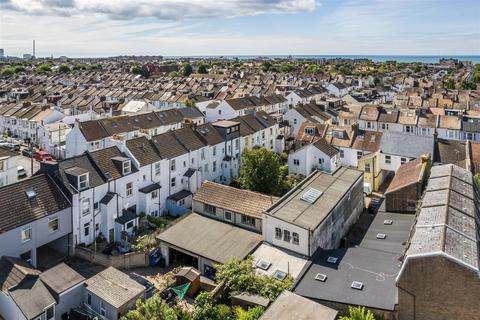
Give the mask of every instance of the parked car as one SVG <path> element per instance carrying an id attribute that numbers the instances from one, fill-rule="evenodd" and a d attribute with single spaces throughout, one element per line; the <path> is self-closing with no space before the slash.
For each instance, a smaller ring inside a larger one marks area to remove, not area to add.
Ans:
<path id="1" fill-rule="evenodd" d="M 33 156 L 31 155 L 35 153 L 35 151 L 32 151 L 29 149 L 23 149 L 21 153 L 23 156 L 31 158 Z"/>
<path id="2" fill-rule="evenodd" d="M 9 149 L 13 151 L 20 151 L 20 144 L 16 143 L 6 142 L 1 142 L 0 145 L 1 146 Z"/>
<path id="3" fill-rule="evenodd" d="M 22 178 L 27 176 L 27 172 L 23 166 L 17 166 L 17 176 L 18 178 Z"/>
<path id="4" fill-rule="evenodd" d="M 52 161 L 53 159 L 53 157 L 46 151 L 40 150 L 33 154 L 33 158 L 36 160 L 41 162 L 46 161 Z"/>

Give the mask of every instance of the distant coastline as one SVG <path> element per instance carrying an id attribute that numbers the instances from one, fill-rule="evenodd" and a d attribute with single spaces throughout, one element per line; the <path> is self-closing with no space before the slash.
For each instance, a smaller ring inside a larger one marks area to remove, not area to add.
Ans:
<path id="1" fill-rule="evenodd" d="M 354 59 L 369 59 L 376 62 L 395 61 L 409 63 L 413 62 L 428 63 L 437 63 L 442 58 L 450 58 L 457 59 L 461 61 L 470 61 L 475 64 L 480 64 L 480 55 L 228 55 L 220 56 L 222 55 L 210 56 L 206 55 L 204 56 L 163 56 L 166 58 L 179 58 L 183 57 L 198 58 L 217 58 L 221 57 L 228 58 L 237 58 L 242 60 L 258 58 L 258 57 L 274 59 L 285 59 L 290 57 L 298 59 L 333 59 L 337 58 Z"/>

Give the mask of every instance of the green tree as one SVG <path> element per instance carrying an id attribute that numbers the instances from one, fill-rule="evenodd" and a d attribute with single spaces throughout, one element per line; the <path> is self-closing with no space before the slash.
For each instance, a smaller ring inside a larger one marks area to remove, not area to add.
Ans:
<path id="1" fill-rule="evenodd" d="M 278 190 L 280 171 L 280 164 L 278 155 L 274 152 L 265 148 L 256 148 L 252 149 L 244 149 L 242 156 L 242 161 L 240 171 L 239 183 L 241 188 L 264 193 L 271 194 L 275 194 Z"/>
<path id="2" fill-rule="evenodd" d="M 168 76 L 173 78 L 178 77 L 179 77 L 179 73 L 177 71 L 173 71 L 169 73 Z"/>
<path id="3" fill-rule="evenodd" d="M 14 74 L 15 73 L 15 69 L 13 68 L 5 68 L 1 70 L 0 75 L 3 76 L 9 76 Z"/>
<path id="4" fill-rule="evenodd" d="M 220 282 L 224 282 L 227 289 L 232 292 L 245 292 L 253 294 L 257 294 L 274 301 L 283 291 L 289 289 L 293 284 L 293 279 L 289 274 L 282 282 L 270 276 L 257 275 L 253 266 L 253 261 L 252 257 L 248 257 L 246 260 L 232 259 L 221 265 L 216 266 L 216 279 Z"/>
<path id="5" fill-rule="evenodd" d="M 197 73 L 202 74 L 207 74 L 208 72 L 208 65 L 207 65 L 203 63 L 202 63 L 198 66 Z"/>
<path id="6" fill-rule="evenodd" d="M 309 65 L 308 67 L 307 65 L 306 71 L 307 73 L 312 74 L 318 74 L 322 72 L 322 70 L 320 66 L 316 65 Z"/>
<path id="7" fill-rule="evenodd" d="M 349 315 L 347 316 L 342 316 L 338 319 L 341 320 L 375 320 L 375 316 L 374 315 L 371 311 L 366 309 L 365 307 L 359 307 L 361 306 L 357 307 L 348 307 Z"/>
<path id="8" fill-rule="evenodd" d="M 250 309 L 246 310 L 238 306 L 234 308 L 235 315 L 235 319 L 240 320 L 258 320 L 262 315 L 264 311 L 264 309 L 262 306 L 258 306 L 253 308 L 248 308 Z"/>
<path id="9" fill-rule="evenodd" d="M 188 63 L 187 63 L 183 65 L 182 70 L 182 75 L 185 77 L 187 77 L 191 75 L 193 71 L 193 70 L 192 66 Z"/>
<path id="10" fill-rule="evenodd" d="M 37 72 L 41 73 L 50 72 L 51 72 L 51 65 L 44 63 L 45 64 L 41 64 L 37 66 Z"/>
<path id="11" fill-rule="evenodd" d="M 263 61 L 261 65 L 261 68 L 263 72 L 267 72 L 271 70 L 272 65 L 270 61 Z"/>
<path id="12" fill-rule="evenodd" d="M 147 300 L 143 301 L 137 300 L 135 309 L 130 311 L 124 316 L 120 319 L 125 320 L 178 320 L 177 314 L 174 309 L 169 307 L 165 301 L 160 298 L 159 294 L 155 294 L 154 296 Z"/>
<path id="13" fill-rule="evenodd" d="M 222 320 L 229 319 L 231 315 L 231 310 L 229 306 L 222 304 L 217 304 L 213 299 L 212 293 L 208 292 L 201 292 L 196 298 L 194 303 L 193 316 L 193 320 Z"/>
<path id="14" fill-rule="evenodd" d="M 448 77 L 444 82 L 444 87 L 447 89 L 455 89 L 455 82 L 453 78 L 452 77 Z"/>
<path id="15" fill-rule="evenodd" d="M 460 85 L 461 89 L 468 90 L 468 89 L 475 90 L 476 88 L 476 83 L 475 83 L 472 81 L 471 81 L 464 80 L 460 82 Z"/>
<path id="16" fill-rule="evenodd" d="M 291 72 L 295 69 L 293 65 L 289 63 L 283 63 L 280 68 L 281 72 L 287 73 Z"/>
<path id="17" fill-rule="evenodd" d="M 14 72 L 16 73 L 25 72 L 26 70 L 24 66 L 17 66 L 14 68 Z"/>
<path id="18" fill-rule="evenodd" d="M 478 187 L 480 190 L 480 173 L 477 173 L 474 178 L 475 181 L 477 185 L 477 189 Z"/>
<path id="19" fill-rule="evenodd" d="M 70 67 L 68 65 L 64 64 L 62 64 L 61 66 L 60 64 L 59 71 L 59 72 L 63 73 L 67 73 L 71 71 Z"/>

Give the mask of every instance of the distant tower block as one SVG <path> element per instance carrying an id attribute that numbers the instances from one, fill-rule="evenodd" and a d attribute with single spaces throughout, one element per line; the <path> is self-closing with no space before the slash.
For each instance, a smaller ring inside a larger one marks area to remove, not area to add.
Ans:
<path id="1" fill-rule="evenodd" d="M 35 40 L 33 40 L 33 48 L 32 57 L 35 58 L 36 57 L 35 54 Z"/>

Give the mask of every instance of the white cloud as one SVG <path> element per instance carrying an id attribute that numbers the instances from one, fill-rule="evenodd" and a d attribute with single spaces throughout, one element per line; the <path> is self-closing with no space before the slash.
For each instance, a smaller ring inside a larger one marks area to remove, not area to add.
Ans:
<path id="1" fill-rule="evenodd" d="M 216 0 L 140 0 L 136 1 L 128 0 L 0 0 L 0 7 L 33 15 L 50 15 L 69 16 L 83 14 L 104 14 L 114 19 L 144 18 L 152 17 L 160 19 L 173 20 L 221 16 L 231 17 L 238 16 L 280 13 L 294 13 L 314 10 L 316 6 L 316 0 Z"/>

